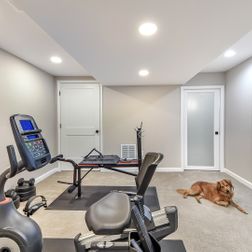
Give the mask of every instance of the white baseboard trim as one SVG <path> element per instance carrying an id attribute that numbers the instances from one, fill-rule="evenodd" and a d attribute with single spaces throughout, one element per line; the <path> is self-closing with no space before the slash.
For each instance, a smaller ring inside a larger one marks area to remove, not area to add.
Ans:
<path id="1" fill-rule="evenodd" d="M 157 172 L 182 172 L 185 170 L 183 168 L 179 167 L 158 167 L 157 170 Z"/>
<path id="2" fill-rule="evenodd" d="M 61 171 L 73 171 L 73 169 L 70 169 L 66 168 L 60 169 L 59 167 L 55 167 L 57 168 L 54 168 L 36 178 L 35 181 L 36 184 L 44 180 L 54 174 Z M 249 181 L 243 178 L 242 177 L 226 168 L 224 168 L 223 167 L 222 172 L 227 174 L 234 178 L 249 188 L 252 189 L 252 182 Z M 184 170 L 183 168 L 177 167 L 158 167 L 157 170 L 157 172 L 183 172 Z M 132 172 L 137 172 L 138 170 L 137 166 L 136 168 L 124 168 L 121 170 Z M 113 172 L 113 171 L 105 169 L 101 169 L 102 172 Z"/>
<path id="3" fill-rule="evenodd" d="M 223 168 L 222 171 L 223 172 L 229 175 L 237 180 L 243 184 L 251 189 L 252 189 L 252 182 L 249 181 L 243 178 L 237 174 L 233 172 L 226 168 Z"/>
<path id="4" fill-rule="evenodd" d="M 137 167 L 125 168 L 116 168 L 115 166 L 115 169 L 122 170 L 128 172 L 137 173 L 138 172 L 138 168 Z M 115 172 L 117 171 L 110 170 L 105 168 L 101 168 L 100 171 L 103 172 Z"/>
<path id="5" fill-rule="evenodd" d="M 36 184 L 38 179 L 39 182 L 48 177 L 52 175 L 57 172 L 68 171 L 73 171 L 73 168 L 69 167 L 70 168 L 66 167 L 62 168 L 58 167 L 59 168 L 55 168 L 37 178 L 36 180 Z M 159 172 L 183 172 L 184 170 L 183 168 L 179 167 L 158 167 L 156 171 Z M 132 167 L 130 168 L 118 168 L 118 169 L 129 172 L 137 173 L 138 171 L 138 167 Z M 111 170 L 103 168 L 94 168 L 93 171 L 110 172 L 116 172 Z M 83 170 L 85 170 L 84 168 Z"/>
<path id="6" fill-rule="evenodd" d="M 58 167 L 54 168 L 36 178 L 35 179 L 35 184 L 36 184 L 44 180 L 54 174 L 60 171 Z"/>
<path id="7" fill-rule="evenodd" d="M 68 171 L 73 171 L 74 170 L 73 167 L 71 167 L 67 168 L 69 167 L 60 168 L 59 166 L 58 170 L 59 168 L 59 172 Z"/>
<path id="8" fill-rule="evenodd" d="M 183 168 L 177 167 L 158 167 L 156 171 L 159 172 L 183 172 L 184 170 Z M 134 167 L 130 168 L 121 168 L 119 169 L 125 171 L 130 172 L 138 172 L 138 168 L 137 167 Z M 113 172 L 113 171 L 106 169 L 101 169 L 102 172 Z"/>

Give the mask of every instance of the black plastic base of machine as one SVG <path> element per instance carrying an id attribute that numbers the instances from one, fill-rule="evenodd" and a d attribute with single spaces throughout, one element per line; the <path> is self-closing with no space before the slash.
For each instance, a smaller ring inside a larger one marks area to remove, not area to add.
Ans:
<path id="1" fill-rule="evenodd" d="M 40 252 L 42 249 L 42 236 L 41 231 L 37 223 L 31 219 L 24 216 L 19 213 L 16 209 L 12 200 L 8 198 L 5 203 L 2 202 L 0 210 L 0 251 L 11 251 L 5 243 L 6 239 L 12 240 L 16 243 L 19 248 L 21 252 Z M 3 247 L 6 250 L 2 250 Z"/>

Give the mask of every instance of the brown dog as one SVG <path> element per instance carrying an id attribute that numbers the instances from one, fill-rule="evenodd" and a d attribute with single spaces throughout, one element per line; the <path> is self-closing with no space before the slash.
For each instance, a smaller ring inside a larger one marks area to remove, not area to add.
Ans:
<path id="1" fill-rule="evenodd" d="M 193 196 L 199 202 L 197 203 L 201 203 L 200 199 L 203 198 L 211 201 L 221 206 L 227 207 L 230 205 L 232 205 L 243 213 L 247 214 L 247 212 L 240 207 L 240 206 L 233 202 L 232 198 L 233 196 L 233 192 L 234 188 L 231 181 L 227 179 L 222 179 L 224 180 L 219 181 L 216 183 L 211 183 L 200 181 L 193 184 L 190 189 L 177 189 L 177 192 L 181 194 L 186 198 L 188 197 L 186 196 Z"/>

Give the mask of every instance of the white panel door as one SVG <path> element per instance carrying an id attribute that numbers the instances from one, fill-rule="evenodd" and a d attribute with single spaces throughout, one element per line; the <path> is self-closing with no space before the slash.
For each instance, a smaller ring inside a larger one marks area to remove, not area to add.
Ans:
<path id="1" fill-rule="evenodd" d="M 81 84 L 61 83 L 60 87 L 60 151 L 65 157 L 70 158 L 78 162 L 93 148 L 100 149 L 100 88 L 98 84 Z"/>
<path id="2" fill-rule="evenodd" d="M 220 170 L 220 137 L 222 133 L 220 129 L 220 115 L 221 111 L 220 108 L 221 100 L 220 89 L 194 89 L 192 90 L 184 90 L 184 139 L 184 165 L 185 169 L 197 169 Z"/>

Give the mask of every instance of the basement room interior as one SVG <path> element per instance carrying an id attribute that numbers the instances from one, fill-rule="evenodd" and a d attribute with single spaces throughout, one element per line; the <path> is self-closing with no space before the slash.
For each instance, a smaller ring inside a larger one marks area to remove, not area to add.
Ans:
<path id="1" fill-rule="evenodd" d="M 1 0 L 0 6 L 0 252 L 93 252 L 97 251 L 126 252 L 252 252 L 252 90 L 252 1 L 148 0 L 129 1 L 70 0 Z"/>

